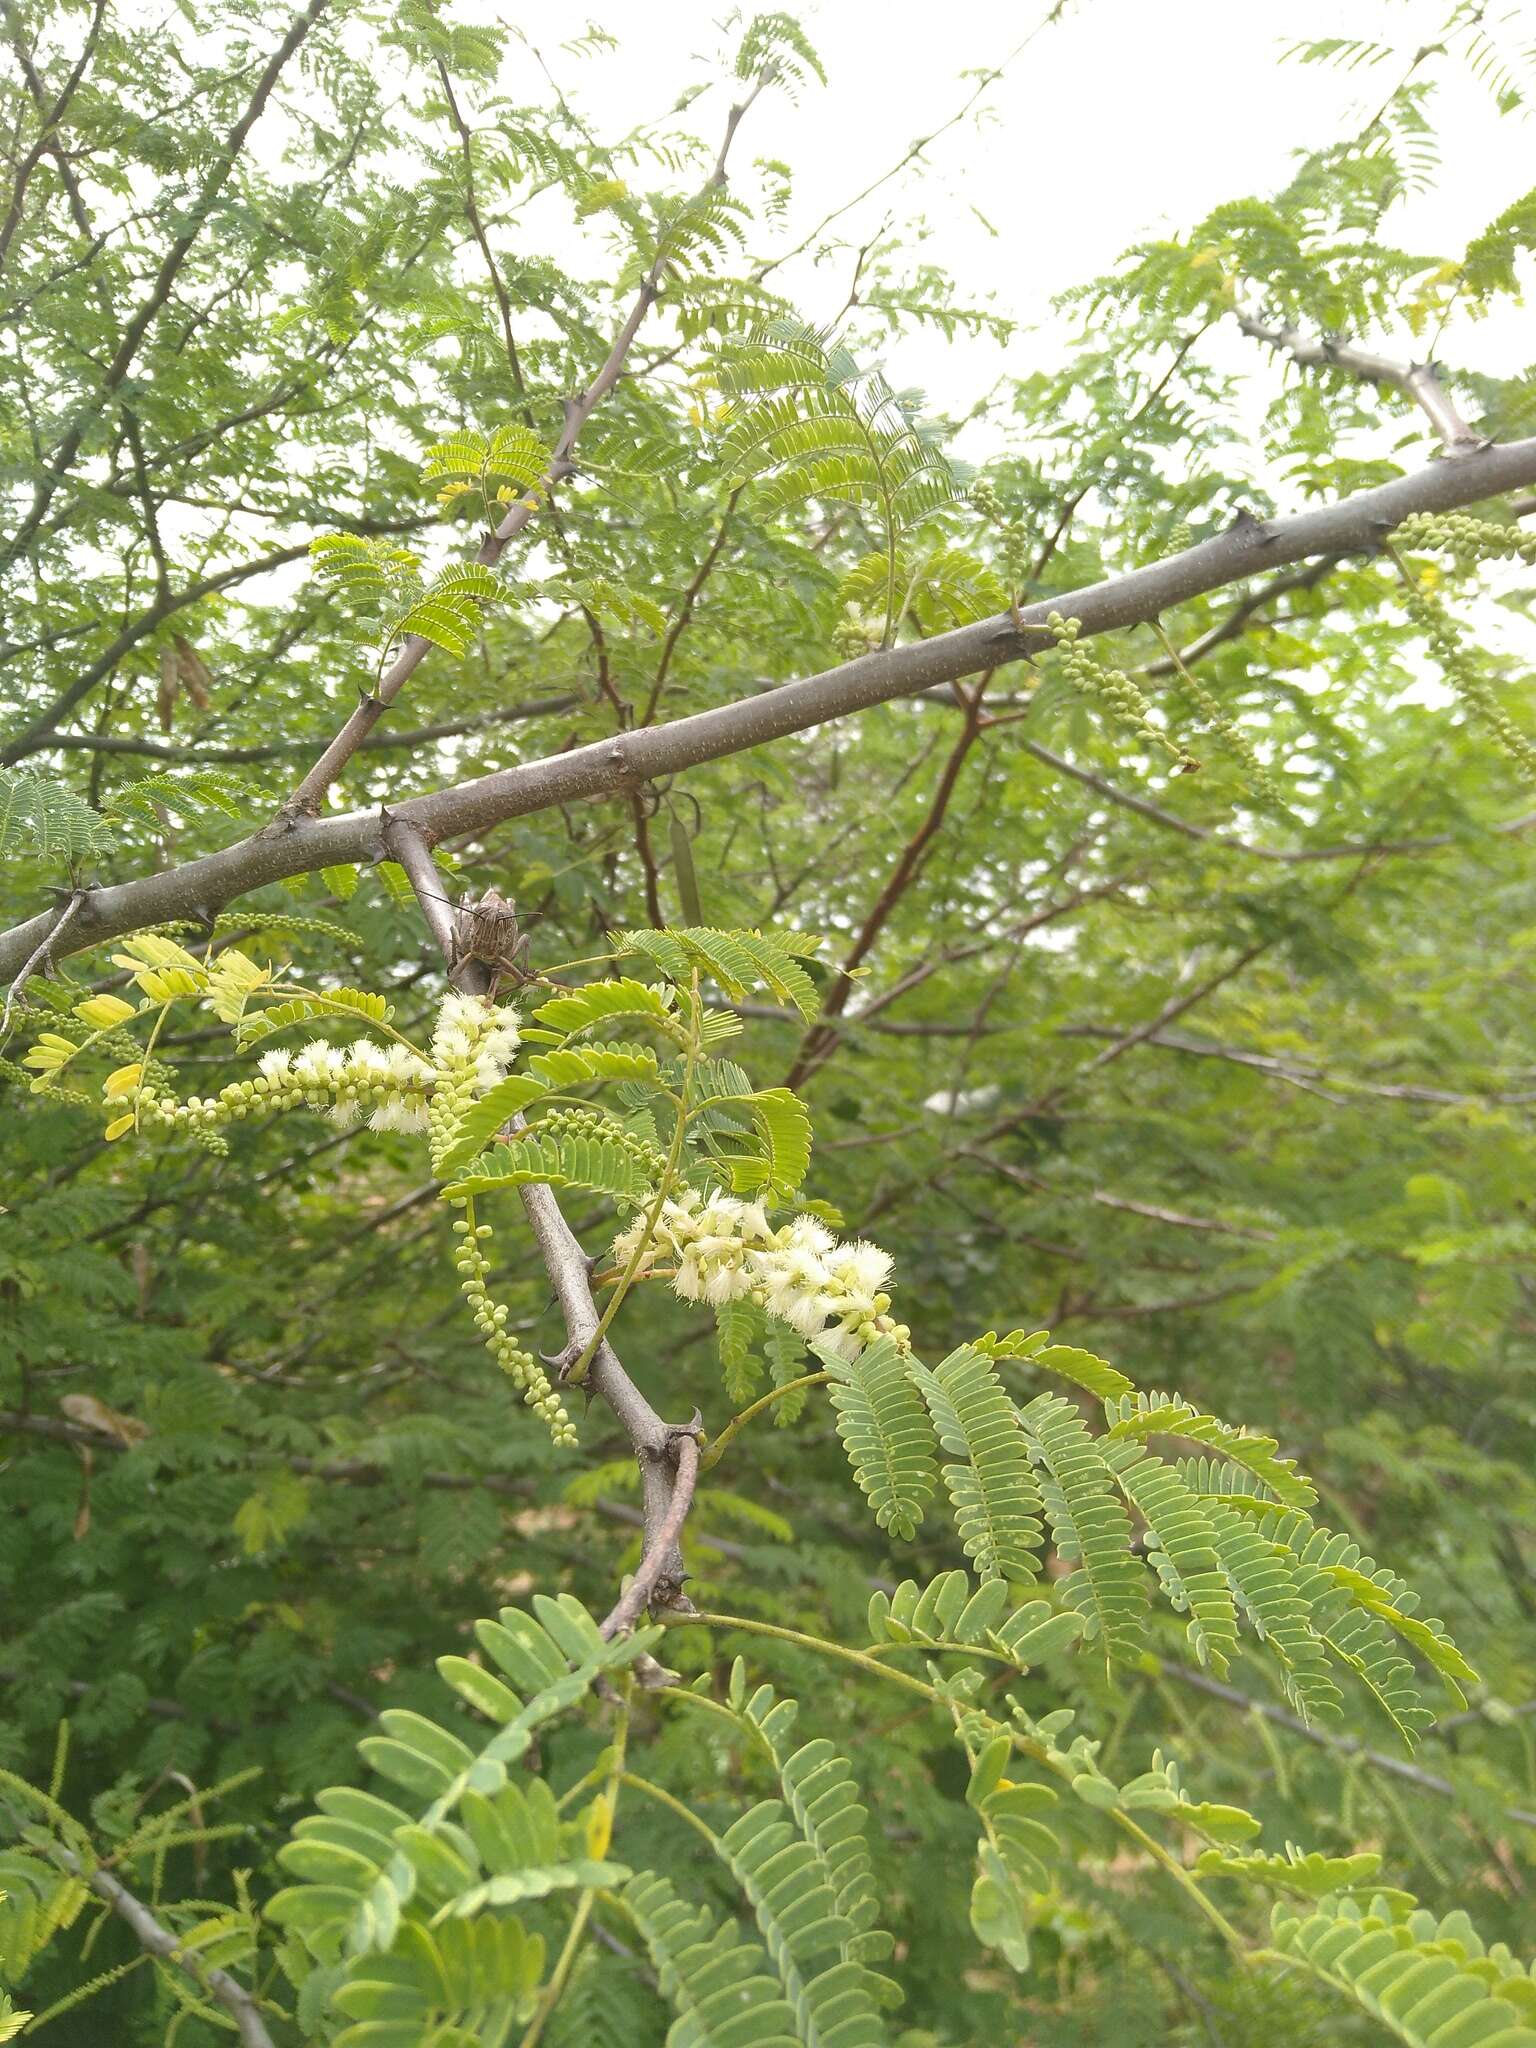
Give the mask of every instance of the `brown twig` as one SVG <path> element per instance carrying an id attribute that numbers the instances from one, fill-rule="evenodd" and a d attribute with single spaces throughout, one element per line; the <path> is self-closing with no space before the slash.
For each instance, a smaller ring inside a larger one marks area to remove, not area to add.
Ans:
<path id="1" fill-rule="evenodd" d="M 1271 1703 L 1256 1698 L 1209 1675 L 1165 1660 L 1160 1666 L 1163 1676 L 1262 1718 L 1310 1742 L 1344 1758 L 1358 1758 L 1373 1769 L 1442 1796 L 1459 1797 L 1456 1787 L 1445 1777 L 1391 1755 L 1370 1749 L 1351 1736 L 1335 1736 Z M 1519 1808 L 1506 1808 L 1505 1817 L 1519 1824 L 1536 1827 L 1536 1812 Z M 1437 1732 L 1468 1717 L 1458 1715 L 1438 1725 Z"/>
<path id="2" fill-rule="evenodd" d="M 665 1579 L 676 1577 L 674 1561 L 683 1525 L 692 1503 L 698 1475 L 699 1451 L 697 1440 L 689 1433 L 678 1437 L 670 1504 L 658 1527 L 649 1535 L 643 1557 L 630 1583 L 602 1623 L 600 1633 L 607 1639 L 633 1626 Z"/>
<path id="3" fill-rule="evenodd" d="M 908 841 L 824 995 L 821 1014 L 805 1034 L 785 1081 L 789 1088 L 799 1088 L 834 1052 L 841 1036 L 838 1020 L 854 990 L 854 973 L 872 949 L 893 912 L 919 872 L 932 842 L 939 835 L 970 751 L 986 728 L 980 705 L 988 676 L 984 676 L 974 691 L 960 693 L 965 710 L 961 732 L 935 785 L 926 813 Z"/>
<path id="4" fill-rule="evenodd" d="M 21 967 L 11 984 L 0 1019 L 0 1043 L 8 1036 L 14 1007 L 30 976 L 41 962 L 50 961 L 53 943 L 61 937 L 85 901 L 85 891 L 77 888 L 61 908 L 57 919 Z"/>

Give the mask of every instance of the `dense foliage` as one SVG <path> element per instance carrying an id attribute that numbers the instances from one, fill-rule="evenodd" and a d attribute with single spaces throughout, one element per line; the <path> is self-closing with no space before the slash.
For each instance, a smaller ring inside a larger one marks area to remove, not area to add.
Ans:
<path id="1" fill-rule="evenodd" d="M 1466 66 L 1520 119 L 1518 37 L 1458 4 L 1431 49 L 1309 45 L 1296 61 L 1376 67 L 1380 110 L 1354 134 L 1306 143 L 1287 186 L 1142 246 L 1064 303 L 1062 355 L 1010 376 L 959 431 L 902 384 L 903 337 L 1009 329 L 956 297 L 908 222 L 859 240 L 752 147 L 754 103 L 785 93 L 814 121 L 820 64 L 794 19 L 746 17 L 665 117 L 609 138 L 581 114 L 582 40 L 554 56 L 423 0 L 385 16 L 315 0 L 285 28 L 239 0 L 198 0 L 171 31 L 139 9 L 1 0 L 10 64 L 0 231 L 5 532 L 0 801 L 11 988 L 0 1060 L 1 2039 L 396 2044 L 1158 2042 L 1536 2044 L 1529 1901 L 1536 1874 L 1531 951 L 1534 715 L 1517 654 L 1536 558 L 1536 376 L 1479 372 L 1477 320 L 1529 279 L 1536 191 L 1460 251 L 1395 247 L 1396 208 L 1435 173 L 1435 80 Z M 810 255 L 849 280 L 837 321 L 815 329 L 781 286 Z M 1265 565 L 1295 505 L 1344 520 Z M 1455 369 L 1382 360 L 1394 336 Z"/>

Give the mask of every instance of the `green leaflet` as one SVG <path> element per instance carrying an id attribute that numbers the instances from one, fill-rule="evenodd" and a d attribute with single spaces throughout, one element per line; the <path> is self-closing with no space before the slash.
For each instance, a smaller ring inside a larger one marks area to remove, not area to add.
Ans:
<path id="1" fill-rule="evenodd" d="M 748 1898 L 785 1997 L 794 2014 L 797 2035 L 806 2048 L 885 2048 L 887 2034 L 870 1986 L 876 1982 L 858 1961 L 840 1959 L 858 1930 L 839 1914 L 835 1895 L 818 1851 L 798 1834 L 782 1803 L 774 1798 L 751 1807 L 717 1841 L 717 1851 Z"/>
<path id="2" fill-rule="evenodd" d="M 1536 2019 L 1527 1975 L 1497 1951 L 1486 1950 L 1464 1912 L 1454 1912 L 1441 1921 L 1422 1909 L 1403 1915 L 1388 1897 L 1376 1897 L 1366 1906 L 1349 1897 L 1328 1897 L 1306 1912 L 1282 1900 L 1274 1909 L 1271 1936 L 1274 1947 L 1353 2000 L 1411 2048 L 1464 2048 L 1475 2042 L 1486 2048 L 1536 2048 Z"/>
<path id="3" fill-rule="evenodd" d="M 1289 1845 L 1284 1854 L 1262 1851 L 1237 1852 L 1229 1849 L 1207 1849 L 1201 1853 L 1196 1866 L 1203 1874 L 1231 1876 L 1264 1883 L 1280 1891 L 1314 1899 L 1349 1893 L 1376 1893 L 1379 1889 L 1373 1882 L 1383 1862 L 1379 1852 L 1362 1852 L 1333 1858 L 1314 1851 L 1304 1854 L 1294 1845 Z"/>
<path id="4" fill-rule="evenodd" d="M 569 1596 L 534 1596 L 533 1613 L 511 1608 L 476 1629 L 481 1647 L 498 1671 L 453 1656 L 440 1660 L 441 1676 L 497 1731 L 476 1750 L 454 1729 L 413 1710 L 388 1709 L 378 1718 L 382 1733 L 363 1737 L 358 1752 L 409 1801 L 404 1805 L 346 1786 L 317 1794 L 318 1812 L 300 1821 L 278 1860 L 299 1883 L 277 1894 L 266 1910 L 276 1923 L 292 1930 L 321 1964 L 398 1952 L 407 1927 L 436 1930 L 446 1922 L 557 1890 L 617 1883 L 629 1874 L 622 1866 L 591 1859 L 580 1825 L 560 1819 L 550 1788 L 539 1778 L 519 1787 L 507 1767 L 526 1752 L 538 1727 L 583 1699 L 600 1673 L 621 1669 L 658 1640 L 653 1628 L 605 1643 L 590 1616 Z"/>
<path id="5" fill-rule="evenodd" d="M 935 1481 L 931 1429 L 911 1379 L 908 1361 L 889 1337 L 882 1337 L 849 1362 L 818 1341 L 810 1347 L 832 1380 L 831 1399 L 837 1415 L 837 1428 L 858 1485 L 869 1501 L 879 1526 L 908 1541 L 915 1534 Z"/>
<path id="6" fill-rule="evenodd" d="M 1201 1411 L 1176 1394 L 1136 1392 L 1105 1400 L 1105 1413 L 1111 1438 L 1140 1440 L 1153 1435 L 1168 1435 L 1213 1446 L 1229 1461 L 1250 1473 L 1279 1499 L 1294 1507 L 1305 1508 L 1316 1499 L 1316 1489 L 1296 1469 L 1292 1461 L 1280 1457 L 1274 1440 L 1250 1434 Z"/>
<path id="7" fill-rule="evenodd" d="M 1042 1532 L 1042 1500 L 1013 1404 L 984 1353 L 963 1345 L 931 1372 L 915 1360 L 909 1365 L 913 1381 L 922 1395 L 944 1451 L 968 1461 L 942 1467 L 963 1545 L 982 1579 L 997 1577 L 1028 1584 L 1037 1577 Z"/>
<path id="8" fill-rule="evenodd" d="M 714 1310 L 719 1354 L 725 1390 L 729 1399 L 739 1406 L 749 1402 L 761 1376 L 762 1364 L 753 1349 L 761 1337 L 766 1320 L 762 1308 L 749 1300 L 739 1300 L 720 1305 Z"/>
<path id="9" fill-rule="evenodd" d="M 568 1038 L 596 1023 L 606 1023 L 618 1017 L 639 1017 L 664 1029 L 672 1038 L 679 1038 L 679 1027 L 672 1013 L 673 999 L 670 991 L 625 978 L 597 981 L 546 1001 L 533 1013 L 539 1024 Z"/>
<path id="10" fill-rule="evenodd" d="M 541 1936 L 530 1934 L 515 1917 L 484 1917 L 472 1923 L 452 1921 L 431 1929 L 412 1919 L 402 1923 L 396 1948 L 388 1954 L 370 1953 L 351 1962 L 330 1995 L 335 2010 L 356 2023 L 335 2037 L 335 2048 L 417 2048 L 424 2039 L 447 2042 L 454 2037 L 439 2031 L 445 2025 L 464 2025 L 459 2041 L 504 2039 L 506 2031 L 532 2017 L 544 1968 L 546 1947 Z"/>
<path id="11" fill-rule="evenodd" d="M 695 968 L 715 980 L 734 1001 L 741 1001 L 755 988 L 764 988 L 778 1001 L 794 1006 L 807 1022 L 820 1010 L 819 991 L 796 957 L 814 950 L 819 940 L 791 933 L 692 928 L 658 931 L 640 930 L 616 934 L 620 952 L 642 952 L 673 980 L 686 986 Z"/>
<path id="12" fill-rule="evenodd" d="M 471 1163 L 470 1169 L 444 1188 L 448 1196 L 485 1193 L 496 1189 L 537 1182 L 556 1187 L 576 1188 L 637 1202 L 649 1188 L 648 1176 L 629 1151 L 610 1141 L 574 1137 L 555 1140 L 541 1139 L 535 1131 L 513 1142 L 494 1144 Z"/>
<path id="13" fill-rule="evenodd" d="M 388 620 L 384 630 L 385 644 L 413 634 L 458 657 L 466 652 L 479 628 L 481 606 L 506 596 L 506 588 L 491 570 L 475 563 L 445 570 L 416 598 Z"/>
<path id="14" fill-rule="evenodd" d="M 235 819 L 250 812 L 258 798 L 250 785 L 224 770 L 188 768 L 148 775 L 113 791 L 109 808 L 112 813 L 131 815 L 156 824 L 162 807 L 181 817 L 196 817 L 214 813 Z"/>
<path id="15" fill-rule="evenodd" d="M 246 1012 L 241 1019 L 235 1036 L 241 1050 L 276 1031 L 297 1023 L 328 1016 L 361 1018 L 371 1022 L 387 1022 L 393 1013 L 383 997 L 371 992 L 342 988 L 290 998 L 265 1010 Z"/>
<path id="16" fill-rule="evenodd" d="M 720 452 L 731 475 L 752 483 L 761 510 L 779 510 L 818 496 L 875 508 L 886 522 L 887 607 L 895 578 L 897 544 L 904 531 L 954 499 L 956 484 L 933 431 L 922 422 L 912 394 L 896 394 L 877 370 L 861 368 L 845 347 L 799 322 L 777 321 L 756 332 L 747 344 L 723 351 L 715 367 L 719 382 L 734 401 Z"/>
<path id="17" fill-rule="evenodd" d="M 879 1913 L 865 1833 L 867 1819 L 850 1766 L 825 1739 L 795 1746 L 793 1739 L 800 1706 L 792 1699 L 778 1697 L 771 1685 L 761 1684 L 748 1694 L 744 1668 L 738 1659 L 732 1673 L 729 1699 L 732 1712 L 760 1739 L 776 1764 L 785 1802 L 806 1844 L 814 1851 L 839 1913 L 852 1931 L 839 1950 L 845 1960 L 876 1961 L 891 1953 L 891 1938 L 876 1925 Z"/>
<path id="18" fill-rule="evenodd" d="M 60 860 L 73 865 L 104 850 L 114 837 L 110 822 L 56 777 L 28 769 L 0 769 L 0 854 L 23 848 L 47 860 Z"/>
<path id="19" fill-rule="evenodd" d="M 565 1090 L 596 1080 L 657 1081 L 659 1071 L 657 1055 L 652 1047 L 623 1043 L 569 1047 L 531 1056 L 528 1061 L 528 1071 L 551 1089 Z"/>
<path id="20" fill-rule="evenodd" d="M 872 1641 L 988 1645 L 1022 1671 L 1075 1641 L 1084 1632 L 1081 1617 L 1075 1611 L 1055 1612 L 1045 1600 L 1031 1600 L 1009 1612 L 1011 1595 L 1007 1582 L 1000 1578 L 985 1580 L 973 1590 L 967 1574 L 959 1570 L 938 1575 L 926 1588 L 905 1580 L 890 1595 L 878 1590 L 870 1597 L 868 1624 Z"/>
<path id="21" fill-rule="evenodd" d="M 670 2048 L 797 2048 L 794 2011 L 785 1999 L 762 1946 L 729 1923 L 718 1925 L 708 1909 L 683 1901 L 666 1878 L 647 1871 L 631 1879 L 619 1899 L 640 1930 L 655 1966 L 662 1994 L 679 2016 L 668 2038 Z"/>
<path id="22" fill-rule="evenodd" d="M 1408 1748 L 1434 1718 L 1425 1706 L 1413 1669 L 1399 1649 L 1393 1631 L 1399 1627 L 1440 1668 L 1455 1699 L 1463 1698 L 1455 1679 L 1469 1669 L 1437 1623 L 1418 1623 L 1403 1608 L 1415 1604 L 1413 1595 L 1393 1573 L 1378 1570 L 1351 1539 L 1313 1524 L 1306 1515 L 1294 1511 L 1264 1525 L 1264 1534 L 1291 1561 L 1301 1595 L 1312 1609 L 1312 1625 L 1333 1654 L 1358 1676 Z"/>
<path id="23" fill-rule="evenodd" d="M 427 448 L 423 460 L 420 479 L 426 484 L 459 481 L 487 486 L 500 482 L 524 489 L 538 482 L 548 470 L 549 454 L 533 430 L 517 423 L 504 423 L 488 435 L 474 430 L 464 430 Z"/>
<path id="24" fill-rule="evenodd" d="M 1206 1504 L 1185 1482 L 1177 1471 L 1129 1442 L 1106 1445 L 1105 1462 L 1131 1506 L 1142 1516 L 1154 1541 L 1149 1557 L 1175 1610 L 1188 1615 L 1188 1634 L 1198 1661 L 1223 1674 L 1239 1646 L 1235 1603 L 1220 1562 Z"/>
<path id="25" fill-rule="evenodd" d="M 756 1154 L 726 1153 L 720 1155 L 728 1170 L 732 1190 L 738 1194 L 770 1189 L 781 1196 L 790 1194 L 803 1183 L 810 1164 L 811 1128 L 809 1116 L 799 1098 L 786 1088 L 774 1088 L 722 1099 L 719 1106 L 727 1108 L 739 1107 L 754 1123 L 760 1148 Z"/>
<path id="26" fill-rule="evenodd" d="M 1325 1652 L 1312 1622 L 1306 1592 L 1288 1552 L 1231 1506 L 1214 1496 L 1207 1501 L 1207 1516 L 1218 1557 L 1242 1612 L 1278 1660 L 1286 1693 L 1302 1717 L 1337 1713 L 1342 1701 L 1327 1667 Z"/>
<path id="27" fill-rule="evenodd" d="M 503 1125 L 549 1092 L 544 1082 L 528 1075 L 515 1073 L 504 1077 L 469 1106 L 434 1147 L 433 1167 L 440 1177 L 451 1176 L 478 1156 Z"/>
<path id="28" fill-rule="evenodd" d="M 1063 1584 L 1063 1593 L 1085 1620 L 1087 1634 L 1101 1640 L 1108 1656 L 1134 1656 L 1142 1649 L 1145 1584 L 1141 1570 L 1130 1552 L 1130 1522 L 1115 1497 L 1105 1460 L 1072 1404 L 1059 1395 L 1040 1395 L 1019 1413 L 1049 1482 L 1041 1490 L 1058 1550 L 1078 1567 Z"/>
<path id="29" fill-rule="evenodd" d="M 1123 1373 L 1095 1355 L 1077 1347 L 1051 1344 L 1046 1330 L 1029 1333 L 1017 1329 L 1001 1337 L 992 1331 L 975 1341 L 974 1348 L 995 1359 L 1013 1359 L 1056 1373 L 1106 1400 L 1133 1392 L 1133 1384 Z"/>

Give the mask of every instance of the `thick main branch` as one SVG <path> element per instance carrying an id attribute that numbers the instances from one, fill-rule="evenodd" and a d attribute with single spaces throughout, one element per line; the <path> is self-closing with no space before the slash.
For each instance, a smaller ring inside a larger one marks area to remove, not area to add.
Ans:
<path id="1" fill-rule="evenodd" d="M 1278 567 L 1323 556 L 1370 552 L 1410 513 L 1447 511 L 1536 483 L 1536 437 L 1445 460 L 1344 501 L 1264 523 L 1243 514 L 1224 534 L 1160 562 L 1029 606 L 1015 620 L 1007 613 L 913 644 L 875 652 L 806 679 L 656 727 L 640 729 L 413 799 L 395 811 L 431 844 L 586 798 L 623 796 L 650 781 L 836 720 L 881 703 L 1030 656 L 1056 644 L 1045 620 L 1053 611 L 1079 619 L 1084 638 L 1145 623 L 1177 605 Z M 175 869 L 91 892 L 71 929 L 69 952 L 151 923 L 206 916 L 251 889 L 334 864 L 374 861 L 385 854 L 383 817 L 374 809 L 275 825 L 240 844 Z M 0 935 L 0 980 L 14 975 L 48 929 L 45 914 Z"/>

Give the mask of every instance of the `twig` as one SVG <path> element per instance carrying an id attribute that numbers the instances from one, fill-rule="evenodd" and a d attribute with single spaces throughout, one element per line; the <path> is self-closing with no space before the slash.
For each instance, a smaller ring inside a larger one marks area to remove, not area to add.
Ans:
<path id="1" fill-rule="evenodd" d="M 1155 1031 L 1145 1036 L 1144 1043 L 1198 1057 L 1212 1058 L 1247 1066 L 1289 1085 L 1317 1094 L 1337 1106 L 1347 1105 L 1351 1094 L 1444 1106 L 1494 1105 L 1515 1106 L 1536 1102 L 1536 1091 L 1523 1090 L 1479 1093 L 1452 1091 L 1415 1083 L 1377 1083 L 1247 1049 L 1205 1042 L 1175 1033 Z M 1058 1036 L 1111 1038 L 1115 1035 L 1108 1027 L 1081 1024 L 1059 1027 Z M 1319 1084 L 1327 1081 L 1350 1093 L 1337 1095 Z"/>
<path id="2" fill-rule="evenodd" d="M 1420 407 L 1450 453 L 1465 453 L 1484 445 L 1484 439 L 1465 424 L 1431 365 L 1403 363 L 1326 336 L 1308 337 L 1291 324 L 1269 325 L 1240 307 L 1235 315 L 1243 333 L 1286 353 L 1300 366 L 1335 368 L 1370 382 L 1395 386 Z"/>
<path id="3" fill-rule="evenodd" d="M 1162 1673 L 1189 1687 L 1257 1715 L 1314 1744 L 1345 1757 L 1357 1757 L 1372 1768 L 1439 1795 L 1458 1797 L 1456 1787 L 1445 1777 L 1387 1754 L 1366 1747 L 1353 1737 L 1332 1735 L 1279 1707 L 1253 1697 L 1202 1672 L 1166 1661 L 1161 1664 Z M 1506 1808 L 1507 1819 L 1536 1828 L 1536 1812 L 1518 1808 Z"/>
<path id="4" fill-rule="evenodd" d="M 619 381 L 636 335 L 658 297 L 672 251 L 664 235 L 630 309 L 597 376 L 578 396 L 566 402 L 564 424 L 541 479 L 508 508 L 499 525 L 486 538 L 474 559 L 482 566 L 492 567 L 574 468 L 575 447 L 586 422 Z M 363 697 L 341 730 L 287 800 L 281 815 L 290 821 L 316 814 L 337 777 L 435 643 L 413 633 L 403 640 L 400 652 L 371 695 Z M 724 183 L 726 158 L 737 127 L 767 78 L 761 79 L 744 101 L 732 107 L 720 153 L 705 193 Z"/>
<path id="5" fill-rule="evenodd" d="M 45 960 L 50 964 L 53 944 L 63 933 L 84 903 L 87 891 L 77 887 L 62 908 L 56 921 L 23 964 L 11 984 L 0 1019 L 0 1043 L 8 1037 L 14 1005 L 34 970 Z"/>
<path id="6" fill-rule="evenodd" d="M 183 1970 L 229 2013 L 244 2048 L 275 2048 L 254 1995 L 223 1969 L 203 1963 L 195 1954 L 185 1951 L 177 1938 L 111 1873 L 101 1868 L 88 1872 L 72 1852 L 58 1849 L 54 1854 L 125 1922 L 146 1952 Z"/>
<path id="7" fill-rule="evenodd" d="M 692 1431 L 668 1425 L 636 1386 L 605 1336 L 599 1336 L 601 1317 L 592 1295 L 590 1261 L 573 1234 L 552 1189 L 545 1183 L 529 1183 L 518 1190 L 565 1324 L 567 1343 L 562 1360 L 574 1360 L 593 1350 L 582 1385 L 609 1406 L 630 1440 L 641 1473 L 646 1558 L 657 1555 L 648 1587 L 670 1607 L 686 1609 L 685 1574 L 677 1534 L 687 1503 L 673 1526 L 672 1515 L 683 1469 L 682 1444 L 691 1440 Z M 425 839 L 413 823 L 397 814 L 385 824 L 385 844 L 411 883 L 424 918 L 445 959 L 454 958 L 457 917 L 444 895 L 441 876 Z M 465 959 L 451 970 L 451 979 L 465 993 L 484 993 L 489 978 L 481 963 Z"/>
<path id="8" fill-rule="evenodd" d="M 671 1502 L 661 1523 L 650 1538 L 639 1565 L 628 1586 L 601 1625 L 601 1634 L 607 1639 L 631 1627 L 649 1603 L 650 1595 L 673 1569 L 672 1558 L 693 1499 L 699 1468 L 699 1450 L 696 1438 L 685 1433 L 677 1438 Z"/>
<path id="9" fill-rule="evenodd" d="M 99 389 L 75 411 L 34 490 L 32 506 L 0 554 L 0 572 L 25 552 L 41 525 L 53 499 L 71 473 L 89 429 L 127 377 L 148 332 L 171 297 L 173 287 L 240 156 L 249 133 L 263 111 L 283 69 L 324 12 L 329 0 L 309 0 L 309 4 L 292 18 L 283 39 L 266 64 L 246 106 L 212 164 L 193 201 L 176 216 L 185 223 L 164 256 L 149 291 L 127 321 Z"/>

